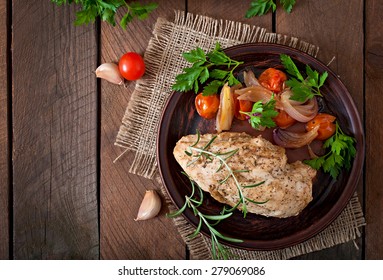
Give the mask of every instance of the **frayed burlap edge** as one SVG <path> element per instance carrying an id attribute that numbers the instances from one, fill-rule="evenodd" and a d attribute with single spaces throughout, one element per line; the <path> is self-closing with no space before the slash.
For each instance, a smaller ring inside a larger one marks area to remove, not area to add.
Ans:
<path id="1" fill-rule="evenodd" d="M 130 102 L 125 113 L 115 144 L 135 153 L 134 161 L 129 172 L 148 178 L 153 178 L 157 171 L 156 154 L 156 136 L 161 114 L 168 98 L 172 92 L 170 87 L 174 82 L 174 77 L 186 66 L 185 62 L 180 60 L 181 56 L 174 56 L 169 45 L 173 47 L 175 37 L 181 38 L 186 32 L 188 40 L 191 34 L 195 35 L 199 38 L 208 38 L 212 45 L 204 48 L 211 49 L 217 40 L 225 47 L 248 42 L 266 42 L 287 45 L 301 50 L 315 57 L 317 56 L 319 48 L 296 38 L 274 33 L 269 33 L 263 28 L 225 20 L 218 20 L 203 16 L 189 14 L 185 16 L 184 12 L 176 11 L 174 22 L 159 18 L 154 28 L 153 35 L 144 57 L 147 68 L 146 76 L 138 81 Z M 247 251 L 234 248 L 230 248 L 232 253 L 242 259 L 287 259 L 333 246 L 352 240 L 360 236 L 359 228 L 366 224 L 363 215 L 357 196 L 355 195 L 340 216 L 326 229 L 311 239 L 295 246 L 281 250 L 269 251 Z M 181 216 L 173 220 L 180 234 L 190 250 L 191 257 L 195 259 L 211 259 L 211 243 L 208 237 L 199 235 L 193 239 L 187 238 L 195 229 Z M 170 212 L 177 210 L 171 201 L 165 188 L 157 177 Z M 166 68 L 172 67 L 165 58 L 170 56 L 178 68 L 172 73 L 166 73 Z M 195 48 L 194 44 L 190 44 L 189 49 Z"/>
<path id="2" fill-rule="evenodd" d="M 274 33 L 267 33 L 266 29 L 237 22 L 213 19 L 209 17 L 190 14 L 185 15 L 183 11 L 175 11 L 175 22 L 170 22 L 162 18 L 157 19 L 152 36 L 144 56 L 147 70 L 144 78 L 138 81 L 122 121 L 122 124 L 118 133 L 115 144 L 135 153 L 134 159 L 129 172 L 152 179 L 157 169 L 156 156 L 156 135 L 162 111 L 171 92 L 171 86 L 174 82 L 174 78 L 187 65 L 180 55 L 174 56 L 172 51 L 176 48 L 175 44 L 172 40 L 181 38 L 186 41 L 177 43 L 186 45 L 189 49 L 193 47 L 188 41 L 195 35 L 205 39 L 205 48 L 219 40 L 223 48 L 238 44 L 253 42 L 266 42 L 287 45 L 301 50 L 315 57 L 319 51 L 318 47 L 293 37 Z M 201 42 L 194 40 L 193 44 L 201 46 Z M 175 70 L 169 73 L 169 68 Z"/>

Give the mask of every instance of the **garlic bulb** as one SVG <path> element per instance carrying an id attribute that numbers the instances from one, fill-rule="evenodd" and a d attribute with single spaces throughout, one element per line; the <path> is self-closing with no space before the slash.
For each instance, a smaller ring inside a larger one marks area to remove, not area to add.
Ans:
<path id="1" fill-rule="evenodd" d="M 144 197 L 139 209 L 138 214 L 136 219 L 133 220 L 137 221 L 142 220 L 146 220 L 154 217 L 160 212 L 161 206 L 161 200 L 159 196 L 155 190 L 147 190 Z"/>
<path id="2" fill-rule="evenodd" d="M 96 70 L 95 73 L 98 78 L 101 78 L 115 84 L 122 85 L 124 82 L 124 80 L 120 73 L 118 65 L 114 63 L 103 63 L 105 64 L 101 64 Z"/>

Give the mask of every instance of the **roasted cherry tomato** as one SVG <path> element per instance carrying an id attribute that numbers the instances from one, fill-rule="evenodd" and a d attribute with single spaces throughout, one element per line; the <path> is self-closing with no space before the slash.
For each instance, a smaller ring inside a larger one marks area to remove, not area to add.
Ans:
<path id="1" fill-rule="evenodd" d="M 287 77 L 285 73 L 277 69 L 273 68 L 269 68 L 262 72 L 258 79 L 259 83 L 264 87 L 274 92 L 274 93 L 278 93 L 282 91 L 284 87 L 284 83 L 287 79 Z"/>
<path id="2" fill-rule="evenodd" d="M 235 117 L 240 120 L 245 120 L 247 116 L 239 112 L 252 112 L 253 102 L 246 100 L 239 100 L 237 99 L 239 95 L 235 94 L 234 93 L 235 109 Z"/>
<path id="3" fill-rule="evenodd" d="M 138 54 L 134 52 L 128 52 L 121 57 L 119 61 L 119 70 L 122 76 L 127 80 L 136 80 L 142 77 L 145 71 L 145 66 L 143 58 Z"/>
<path id="4" fill-rule="evenodd" d="M 314 127 L 319 126 L 317 139 L 320 140 L 325 140 L 329 138 L 334 134 L 336 129 L 336 125 L 332 122 L 334 122 L 336 118 L 334 116 L 327 114 L 323 113 L 319 113 L 317 116 L 306 124 L 306 130 L 309 131 L 313 129 Z"/>
<path id="5" fill-rule="evenodd" d="M 195 106 L 198 113 L 201 117 L 208 119 L 214 118 L 219 108 L 220 100 L 218 95 L 216 94 L 208 96 L 203 96 L 201 92 L 196 96 L 195 101 Z"/>
<path id="6" fill-rule="evenodd" d="M 278 115 L 273 119 L 277 126 L 281 128 L 286 128 L 292 125 L 297 122 L 296 120 L 286 113 L 286 111 L 282 110 L 280 110 Z"/>

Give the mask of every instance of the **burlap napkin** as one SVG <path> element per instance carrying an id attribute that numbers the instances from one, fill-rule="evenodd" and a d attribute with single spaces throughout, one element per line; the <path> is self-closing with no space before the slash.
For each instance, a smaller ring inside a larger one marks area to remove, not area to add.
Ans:
<path id="1" fill-rule="evenodd" d="M 218 40 L 223 48 L 249 42 L 269 42 L 287 45 L 301 50 L 315 57 L 320 48 L 295 38 L 275 33 L 267 33 L 265 29 L 236 22 L 224 20 L 218 20 L 203 16 L 189 14 L 185 15 L 183 11 L 176 11 L 174 22 L 159 18 L 154 28 L 153 34 L 144 57 L 147 68 L 145 78 L 138 81 L 124 116 L 116 141 L 117 145 L 134 152 L 135 156 L 131 167 L 130 172 L 148 178 L 154 178 L 157 173 L 156 152 L 156 135 L 162 111 L 168 98 L 172 92 L 171 87 L 177 74 L 181 73 L 187 65 L 181 54 L 198 46 L 206 51 L 212 49 Z M 352 240 L 360 236 L 360 229 L 365 223 L 361 207 L 356 194 L 340 216 L 325 230 L 313 238 L 303 243 L 286 249 L 274 251 L 249 251 L 230 248 L 233 253 L 243 259 L 285 259 L 326 248 Z M 200 259 L 211 259 L 211 244 L 209 239 L 202 235 L 190 240 L 187 236 L 194 232 L 194 228 L 182 217 L 177 217 L 174 222 L 189 248 L 193 258 Z M 170 211 L 175 210 L 164 187 L 159 182 L 165 198 L 168 202 Z"/>

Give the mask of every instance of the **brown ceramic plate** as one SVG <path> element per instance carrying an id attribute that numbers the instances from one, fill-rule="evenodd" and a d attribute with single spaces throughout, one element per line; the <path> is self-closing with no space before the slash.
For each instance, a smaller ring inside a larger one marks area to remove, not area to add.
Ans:
<path id="1" fill-rule="evenodd" d="M 280 45 L 272 44 L 260 44 L 254 43 L 234 46 L 225 50 L 226 54 L 236 60 L 245 62 L 238 71 L 238 76 L 241 76 L 240 72 L 251 67 L 256 73 L 256 77 L 263 70 L 269 67 L 282 67 L 278 56 L 282 53 L 290 55 L 300 69 L 304 69 L 306 63 L 321 73 L 326 70 L 329 74 L 325 84 L 321 90 L 325 97 L 322 106 L 336 116 L 344 132 L 356 138 L 357 142 L 356 146 L 357 154 L 349 172 L 344 170 L 335 182 L 329 175 L 319 172 L 313 186 L 313 200 L 298 216 L 282 219 L 265 217 L 249 213 L 244 220 L 242 212 L 236 211 L 230 218 L 215 226 L 224 235 L 242 239 L 243 243 L 234 243 L 230 245 L 249 250 L 271 250 L 285 248 L 302 242 L 312 237 L 324 229 L 338 216 L 348 203 L 354 192 L 363 167 L 364 155 L 364 138 L 362 126 L 358 112 L 350 95 L 345 86 L 329 68 L 314 58 L 295 49 Z M 190 134 L 195 134 L 197 128 L 202 133 L 215 133 L 215 120 L 204 120 L 196 113 L 194 105 L 195 94 L 174 92 L 169 99 L 163 114 L 159 129 L 157 145 L 157 157 L 162 180 L 174 204 L 179 208 L 184 204 L 185 196 L 191 194 L 191 187 L 187 178 L 181 174 L 181 168 L 173 156 L 173 149 L 177 141 L 183 136 Z M 206 194 L 201 211 L 207 214 L 218 214 L 223 206 Z M 243 131 L 256 135 L 258 134 L 244 121 L 235 121 L 231 131 Z M 287 150 L 289 161 L 307 158 L 307 151 L 303 149 Z M 198 226 L 198 220 L 188 208 L 184 213 L 184 217 L 194 226 Z M 270 131 L 265 131 L 263 135 L 270 140 Z M 202 232 L 208 236 L 208 228 L 202 228 Z"/>

